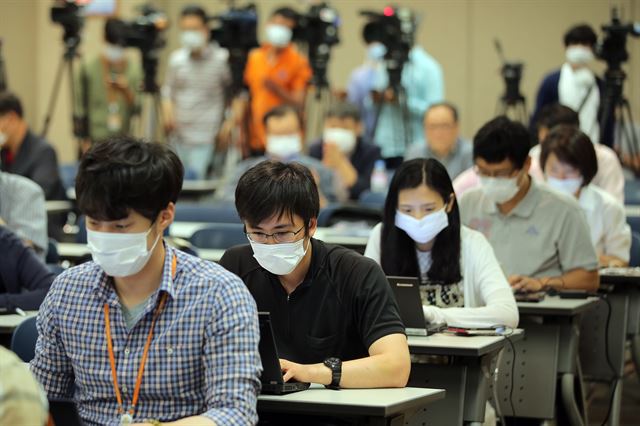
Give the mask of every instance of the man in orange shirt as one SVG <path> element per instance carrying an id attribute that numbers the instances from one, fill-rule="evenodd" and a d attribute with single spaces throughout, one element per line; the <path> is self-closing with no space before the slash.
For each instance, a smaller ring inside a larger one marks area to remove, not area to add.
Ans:
<path id="1" fill-rule="evenodd" d="M 302 109 L 307 85 L 312 75 L 312 71 L 307 60 L 291 43 L 292 33 L 297 21 L 297 12 L 287 7 L 274 10 L 265 28 L 266 42 L 260 47 L 253 50 L 249 55 L 245 70 L 244 77 L 250 92 L 251 123 L 250 136 L 250 150 L 253 155 L 263 155 L 265 148 L 265 134 L 263 122 L 263 116 L 270 110 L 279 105 L 287 103 Z"/>

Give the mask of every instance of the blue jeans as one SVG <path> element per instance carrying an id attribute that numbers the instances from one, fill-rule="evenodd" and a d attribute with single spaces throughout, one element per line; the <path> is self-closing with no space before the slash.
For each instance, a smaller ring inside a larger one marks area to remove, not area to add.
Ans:
<path id="1" fill-rule="evenodd" d="M 214 150 L 213 144 L 190 145 L 179 143 L 174 143 L 173 146 L 178 156 L 182 162 L 185 170 L 185 179 L 198 180 L 206 179 L 208 169 L 212 161 Z"/>

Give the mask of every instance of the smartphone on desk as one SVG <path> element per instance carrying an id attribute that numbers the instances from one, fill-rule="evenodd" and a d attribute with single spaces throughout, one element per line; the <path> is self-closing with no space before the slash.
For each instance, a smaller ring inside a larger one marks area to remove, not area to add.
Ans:
<path id="1" fill-rule="evenodd" d="M 453 334 L 457 336 L 495 336 L 502 335 L 502 332 L 500 332 L 500 329 L 492 328 L 482 328 L 484 329 L 475 328 L 449 327 L 445 331 L 446 333 Z"/>
<path id="2" fill-rule="evenodd" d="M 514 295 L 516 302 L 520 302 L 537 303 L 545 299 L 545 292 L 515 292 Z"/>
<path id="3" fill-rule="evenodd" d="M 585 290 L 579 290 L 575 289 L 577 290 L 561 290 L 557 292 L 558 296 L 562 299 L 585 299 L 589 297 L 589 293 Z"/>

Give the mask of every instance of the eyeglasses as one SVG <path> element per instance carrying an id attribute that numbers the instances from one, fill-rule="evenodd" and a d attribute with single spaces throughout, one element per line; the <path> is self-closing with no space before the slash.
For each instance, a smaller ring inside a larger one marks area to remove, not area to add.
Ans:
<path id="1" fill-rule="evenodd" d="M 250 241 L 258 243 L 266 243 L 269 238 L 273 238 L 274 241 L 278 243 L 290 243 L 295 241 L 296 235 L 304 229 L 304 224 L 298 231 L 276 232 L 272 234 L 269 234 L 261 232 L 245 232 L 245 233 Z"/>
<path id="2" fill-rule="evenodd" d="M 474 170 L 476 174 L 483 177 L 504 178 L 508 178 L 512 177 L 514 173 L 515 173 L 520 169 L 503 170 L 499 170 L 491 172 L 485 170 L 481 170 L 478 166 L 474 166 Z"/>

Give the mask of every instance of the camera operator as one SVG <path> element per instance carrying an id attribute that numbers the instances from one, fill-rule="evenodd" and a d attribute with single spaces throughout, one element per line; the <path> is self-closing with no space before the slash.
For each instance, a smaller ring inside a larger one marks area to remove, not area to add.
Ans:
<path id="1" fill-rule="evenodd" d="M 228 51 L 209 41 L 209 31 L 206 12 L 199 6 L 192 5 L 184 8 L 181 13 L 180 23 L 182 48 L 172 53 L 168 65 L 165 83 L 162 90 L 165 133 L 169 135 L 172 144 L 185 167 L 186 174 L 197 179 L 205 179 L 214 154 L 215 139 L 222 123 L 226 100 L 225 96 L 226 90 L 231 83 L 231 76 L 227 61 Z"/>
<path id="2" fill-rule="evenodd" d="M 251 121 L 250 132 L 250 151 L 253 156 L 263 155 L 265 151 L 265 132 L 263 122 L 263 118 L 266 113 L 275 107 L 284 104 L 293 105 L 301 109 L 303 105 L 307 85 L 312 75 L 312 71 L 306 57 L 299 52 L 291 43 L 292 34 L 297 22 L 297 13 L 290 8 L 284 7 L 275 10 L 267 23 L 265 33 L 266 39 L 262 46 L 251 51 L 249 55 L 244 75 L 244 79 L 249 88 Z"/>
<path id="3" fill-rule="evenodd" d="M 444 85 L 442 69 L 439 63 L 421 47 L 414 44 L 410 49 L 408 59 L 402 69 L 401 84 L 406 94 L 406 105 L 409 115 L 408 120 L 404 121 L 402 107 L 397 101 L 397 93 L 389 87 L 389 76 L 383 60 L 387 52 L 382 34 L 376 29 L 376 23 L 370 22 L 363 27 L 363 38 L 367 46 L 367 51 L 364 64 L 352 72 L 348 86 L 348 100 L 360 107 L 367 136 L 374 134 L 373 142 L 381 147 L 382 155 L 390 169 L 396 168 L 402 161 L 408 143 L 424 143 L 422 124 L 422 117 L 431 104 L 443 101 L 444 95 Z M 376 124 L 376 115 L 379 108 L 379 115 Z M 407 140 L 407 133 L 411 136 L 411 140 Z M 407 123 L 407 130 L 403 123 Z"/>
<path id="4" fill-rule="evenodd" d="M 101 140 L 111 136 L 126 135 L 130 133 L 131 118 L 138 112 L 138 92 L 142 77 L 142 72 L 139 64 L 129 60 L 125 55 L 125 50 L 122 38 L 122 28 L 124 24 L 120 19 L 110 18 L 105 21 L 104 32 L 104 46 L 102 52 L 83 64 L 75 83 L 77 88 L 76 93 L 77 111 L 87 118 L 88 128 L 87 138 L 81 141 L 81 152 L 86 152 L 93 141 Z"/>
<path id="5" fill-rule="evenodd" d="M 610 146 L 612 142 L 608 137 L 600 141 L 600 127 L 598 121 L 598 114 L 604 89 L 602 80 L 596 76 L 589 66 L 595 60 L 594 50 L 597 40 L 596 34 L 591 26 L 584 24 L 571 27 L 564 35 L 565 55 L 566 60 L 559 70 L 554 71 L 544 77 L 537 94 L 535 110 L 531 119 L 531 130 L 536 125 L 541 109 L 547 105 L 555 103 L 560 103 L 579 113 L 580 129 L 595 143 L 599 142 Z"/>

